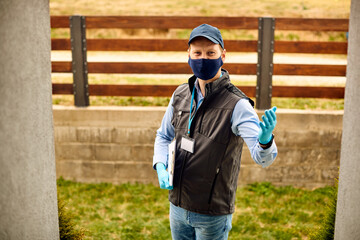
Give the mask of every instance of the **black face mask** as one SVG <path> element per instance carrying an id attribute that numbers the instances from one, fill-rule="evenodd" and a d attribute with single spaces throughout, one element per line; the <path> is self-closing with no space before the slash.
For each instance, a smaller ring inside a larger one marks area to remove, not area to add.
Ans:
<path id="1" fill-rule="evenodd" d="M 223 63 L 221 56 L 217 59 L 203 59 L 205 58 L 197 59 L 192 59 L 189 57 L 188 63 L 190 66 L 195 76 L 202 80 L 207 80 L 211 79 L 216 75 Z"/>

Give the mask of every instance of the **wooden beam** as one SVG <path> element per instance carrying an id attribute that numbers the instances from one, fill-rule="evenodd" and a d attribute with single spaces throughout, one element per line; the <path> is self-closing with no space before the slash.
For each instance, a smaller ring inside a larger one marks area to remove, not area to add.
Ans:
<path id="1" fill-rule="evenodd" d="M 87 46 L 89 51 L 181 51 L 186 52 L 188 48 L 187 40 L 173 39 L 114 39 L 87 39 Z"/>
<path id="2" fill-rule="evenodd" d="M 173 16 L 169 17 L 161 16 L 86 16 L 87 24 L 87 28 L 148 28 L 169 29 L 174 28 L 187 29 L 191 29 L 203 23 L 207 23 L 216 26 L 221 29 L 257 29 L 258 25 L 258 17 L 195 17 Z M 276 30 L 291 30 L 314 31 L 340 31 L 344 32 L 348 31 L 349 21 L 348 19 L 328 19 L 306 18 L 276 18 Z M 69 16 L 51 16 L 51 28 L 69 28 Z"/>
<path id="3" fill-rule="evenodd" d="M 178 86 L 176 85 L 110 85 L 94 84 L 89 86 L 90 95 L 93 96 L 144 96 L 165 97 L 170 97 Z M 255 97 L 255 87 L 245 86 L 238 86 L 247 96 L 251 97 Z"/>
<path id="4" fill-rule="evenodd" d="M 87 39 L 87 50 L 90 51 L 180 51 L 185 52 L 188 48 L 188 40 L 174 39 Z M 224 42 L 227 52 L 257 52 L 257 41 L 231 40 L 225 40 Z M 71 46 L 70 39 L 51 39 L 52 50 L 71 50 Z"/>
<path id="5" fill-rule="evenodd" d="M 180 51 L 185 52 L 188 48 L 188 40 L 174 39 L 88 39 L 87 42 L 88 50 L 91 51 Z M 225 40 L 224 42 L 226 50 L 230 52 L 257 52 L 257 41 L 231 40 Z"/>
<path id="6" fill-rule="evenodd" d="M 335 19 L 333 18 L 329 19 L 305 18 L 276 18 L 276 30 L 290 30 L 313 31 L 336 31 L 347 32 L 349 27 L 349 19 Z"/>
<path id="7" fill-rule="evenodd" d="M 176 85 L 139 85 L 103 84 L 90 84 L 89 87 L 89 92 L 91 96 L 142 96 L 165 97 L 170 97 L 178 86 Z M 53 94 L 73 94 L 73 84 L 53 83 Z M 249 97 L 255 97 L 255 87 L 249 86 L 237 86 Z"/>
<path id="8" fill-rule="evenodd" d="M 291 86 L 273 86 L 272 91 L 272 96 L 275 97 L 301 98 L 320 98 L 339 99 L 344 98 L 345 87 L 325 87 Z"/>
<path id="9" fill-rule="evenodd" d="M 124 85 L 102 84 L 91 84 L 89 87 L 90 96 L 142 96 L 165 97 L 170 97 L 178 85 Z M 298 86 L 274 86 L 272 91 L 273 97 L 304 98 L 320 98 L 339 99 L 344 98 L 344 87 L 320 87 Z M 53 83 L 53 94 L 73 94 L 73 85 L 69 84 Z M 249 97 L 255 97 L 255 86 L 236 86 L 240 89 Z"/>
<path id="10" fill-rule="evenodd" d="M 273 74 L 276 75 L 292 75 L 313 76 L 346 76 L 346 65 L 329 65 L 307 64 L 274 64 L 274 69 Z"/>
<path id="11" fill-rule="evenodd" d="M 86 22 L 87 28 L 128 28 L 132 29 L 141 28 L 169 29 L 173 28 L 182 29 L 191 29 L 195 27 L 204 23 L 210 24 L 215 26 L 221 29 L 257 29 L 258 18 L 254 17 L 195 17 L 173 16 L 169 17 L 159 16 L 108 16 L 104 17 L 100 16 L 86 16 L 87 24 Z"/>
<path id="12" fill-rule="evenodd" d="M 156 62 L 88 62 L 88 69 L 89 73 L 127 73 L 150 74 L 192 74 L 191 69 L 187 63 L 178 63 Z M 228 70 L 231 74 L 252 75 L 256 75 L 256 64 L 239 64 L 229 63 L 224 65 L 224 68 Z"/>
<path id="13" fill-rule="evenodd" d="M 69 20 L 69 16 L 51 16 L 50 19 L 51 28 L 69 28 L 70 23 Z"/>
<path id="14" fill-rule="evenodd" d="M 191 69 L 187 63 L 174 63 L 142 62 L 88 62 L 88 69 L 89 73 L 122 73 L 155 74 L 192 74 Z"/>
<path id="15" fill-rule="evenodd" d="M 52 93 L 55 94 L 73 94 L 73 84 L 57 83 L 53 83 L 52 86 Z"/>
<path id="16" fill-rule="evenodd" d="M 313 42 L 291 41 L 275 41 L 275 53 L 307 53 L 330 54 L 347 54 L 347 42 Z"/>
<path id="17" fill-rule="evenodd" d="M 70 39 L 51 39 L 51 50 L 71 50 L 71 44 Z"/>
<path id="18" fill-rule="evenodd" d="M 52 68 L 52 72 L 55 73 L 55 72 L 58 73 L 63 73 L 72 72 L 72 62 L 58 61 L 53 61 L 55 62 L 51 62 Z"/>
<path id="19" fill-rule="evenodd" d="M 90 51 L 186 51 L 188 47 L 187 40 L 175 39 L 87 39 L 87 50 Z M 336 54 L 347 54 L 347 42 L 313 42 L 291 41 L 275 41 L 275 53 L 291 53 Z M 227 52 L 257 52 L 257 41 L 231 40 L 225 40 L 224 42 Z M 52 50 L 71 50 L 71 46 L 70 39 L 51 39 Z"/>
<path id="20" fill-rule="evenodd" d="M 177 87 L 176 85 L 107 85 L 97 84 L 89 85 L 89 90 L 90 96 L 143 96 L 164 97 L 170 97 Z"/>
<path id="21" fill-rule="evenodd" d="M 185 63 L 145 62 L 88 62 L 88 69 L 89 73 L 127 73 L 150 74 L 192 74 L 191 68 Z M 299 64 L 274 64 L 274 75 L 291 75 L 314 76 L 346 76 L 346 65 L 321 65 Z M 224 64 L 224 68 L 228 70 L 230 74 L 249 75 L 256 75 L 256 64 L 244 64 L 228 63 Z M 72 66 L 71 62 L 52 62 L 52 72 L 72 72 Z"/>
<path id="22" fill-rule="evenodd" d="M 89 73 L 127 73 L 150 74 L 192 74 L 191 68 L 189 67 L 187 63 L 176 63 L 154 62 L 88 62 L 88 69 Z M 346 65 L 321 65 L 299 64 L 274 64 L 274 75 L 291 75 L 314 76 L 346 76 Z M 230 74 L 247 75 L 256 75 L 256 64 L 247 64 L 225 63 L 224 68 L 228 70 Z M 52 62 L 52 72 L 72 72 L 72 66 L 71 62 Z"/>

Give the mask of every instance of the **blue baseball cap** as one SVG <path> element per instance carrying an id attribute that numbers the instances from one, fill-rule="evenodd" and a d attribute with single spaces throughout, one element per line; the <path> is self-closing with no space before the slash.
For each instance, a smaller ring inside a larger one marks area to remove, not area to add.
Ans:
<path id="1" fill-rule="evenodd" d="M 216 44 L 219 44 L 224 50 L 224 45 L 222 37 L 220 32 L 218 28 L 212 26 L 207 24 L 203 24 L 193 29 L 190 35 L 189 42 L 188 40 L 188 45 L 190 45 L 191 41 L 195 39 L 197 37 L 204 37 Z"/>

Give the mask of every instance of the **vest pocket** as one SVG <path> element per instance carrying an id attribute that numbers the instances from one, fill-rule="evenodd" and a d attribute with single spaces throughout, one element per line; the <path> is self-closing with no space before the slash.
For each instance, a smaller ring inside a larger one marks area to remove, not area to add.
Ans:
<path id="1" fill-rule="evenodd" d="M 218 143 L 227 144 L 230 136 L 231 130 L 231 115 L 227 111 L 220 109 L 216 109 L 208 108 L 203 110 L 203 111 L 199 117 L 199 123 L 198 132 L 203 135 L 209 138 Z"/>
<path id="2" fill-rule="evenodd" d="M 220 168 L 218 168 L 217 167 L 216 172 L 211 188 L 209 197 L 208 202 L 208 204 L 210 204 L 212 199 L 215 186 L 218 175 L 220 171 Z"/>
<path id="3" fill-rule="evenodd" d="M 174 118 L 173 126 L 176 128 L 183 128 L 183 127 L 187 128 L 188 124 L 189 116 L 189 110 L 183 110 L 179 109 L 179 110 L 174 112 L 173 120 Z"/>

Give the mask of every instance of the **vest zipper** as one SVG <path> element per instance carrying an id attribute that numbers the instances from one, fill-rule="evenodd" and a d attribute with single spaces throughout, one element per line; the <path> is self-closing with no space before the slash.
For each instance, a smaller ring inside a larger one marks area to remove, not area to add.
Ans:
<path id="1" fill-rule="evenodd" d="M 201 113 L 201 116 L 199 116 L 199 121 L 200 121 L 198 125 L 199 125 L 198 132 L 200 132 L 202 128 L 202 123 L 205 112 L 206 111 L 199 112 Z M 199 110 L 203 108 L 204 108 L 204 102 L 205 104 L 206 97 L 204 97 L 202 103 L 199 107 L 195 107 L 197 108 L 194 114 L 194 115 L 197 114 L 198 114 Z M 190 135 L 192 138 L 192 135 L 190 131 Z"/>
<path id="2" fill-rule="evenodd" d="M 179 183 L 180 184 L 179 188 L 178 197 L 178 204 L 180 207 L 181 202 L 181 198 L 182 184 L 182 180 L 183 176 L 184 168 L 188 159 L 188 154 L 190 153 L 186 153 L 186 154 L 181 170 L 181 175 Z M 197 105 L 199 103 L 196 103 L 196 106 L 193 108 L 195 108 L 194 117 L 195 119 L 195 116 L 198 112 L 200 108 L 204 105 L 205 100 L 205 96 L 202 103 L 198 108 Z M 190 132 L 189 137 L 192 137 L 192 132 L 190 127 Z M 201 121 L 202 123 L 202 119 L 201 117 Z"/>
<path id="3" fill-rule="evenodd" d="M 220 170 L 220 168 L 217 168 L 216 171 L 216 173 L 212 184 L 210 193 L 209 197 L 208 204 L 210 204 L 212 199 L 213 193 L 215 186 L 218 174 L 219 174 Z"/>
<path id="4" fill-rule="evenodd" d="M 202 123 L 205 112 L 203 110 L 202 112 L 199 124 L 198 132 L 201 133 L 202 127 Z"/>
<path id="5" fill-rule="evenodd" d="M 181 198 L 182 184 L 182 180 L 183 176 L 184 168 L 188 159 L 188 154 L 190 153 L 186 153 L 186 154 L 181 170 L 181 175 L 179 183 L 180 184 L 179 188 L 178 197 L 178 204 L 180 207 L 181 202 Z M 198 107 L 196 106 L 194 107 L 195 111 L 193 114 L 194 118 L 195 118 L 195 116 L 198 112 L 199 108 L 201 108 L 203 104 L 205 99 L 204 99 L 202 104 Z M 187 136 L 192 137 L 192 133 L 191 128 L 190 126 L 190 134 Z"/>

